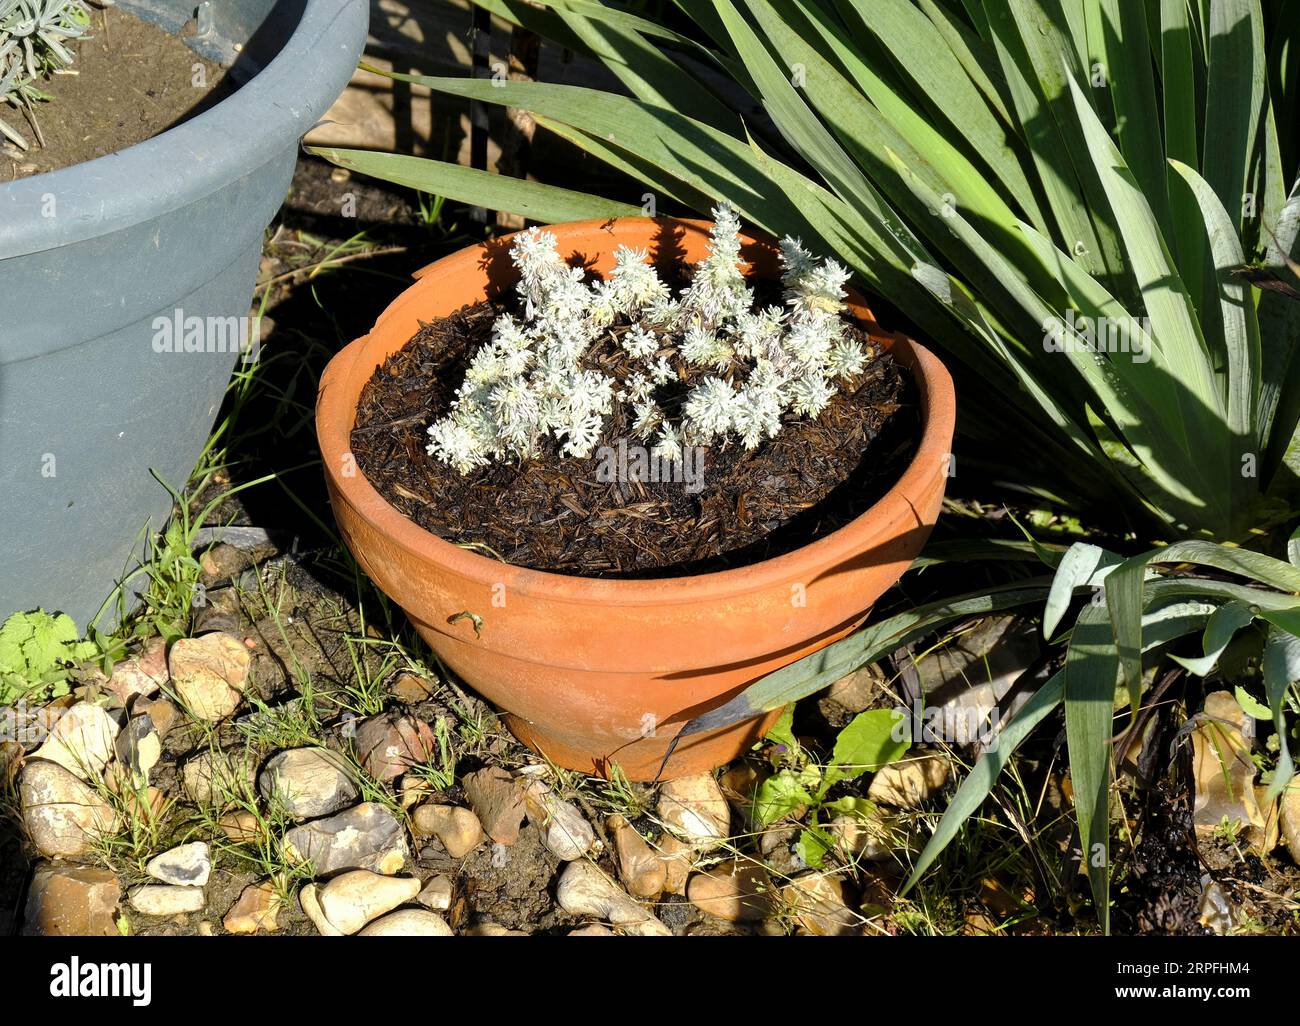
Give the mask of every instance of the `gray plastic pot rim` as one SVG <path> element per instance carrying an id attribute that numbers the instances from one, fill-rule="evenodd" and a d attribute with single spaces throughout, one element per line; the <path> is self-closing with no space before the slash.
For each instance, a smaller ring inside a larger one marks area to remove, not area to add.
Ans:
<path id="1" fill-rule="evenodd" d="M 192 119 L 129 148 L 87 162 L 0 186 L 0 260 L 40 253 L 125 229 L 195 202 L 260 167 L 308 131 L 334 98 L 319 73 L 325 54 L 333 47 L 351 53 L 359 32 L 364 34 L 369 15 L 367 0 L 307 0 L 299 24 L 274 59 L 226 99 Z M 57 196 L 59 216 L 51 218 L 42 214 L 47 195 Z M 179 174 L 158 174 L 161 167 L 177 167 Z"/>

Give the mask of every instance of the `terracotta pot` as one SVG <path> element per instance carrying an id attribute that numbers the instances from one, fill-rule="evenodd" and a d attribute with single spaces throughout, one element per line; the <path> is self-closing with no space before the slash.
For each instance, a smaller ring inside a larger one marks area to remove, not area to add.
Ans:
<path id="1" fill-rule="evenodd" d="M 360 393 L 376 368 L 427 321 L 511 288 L 515 278 L 504 238 L 460 251 L 417 272 L 417 281 L 386 310 L 369 333 L 332 359 L 322 379 L 317 407 L 317 431 L 334 512 L 347 546 L 378 586 L 400 604 L 441 660 L 484 696 L 509 712 L 507 723 L 517 737 L 558 764 L 588 773 L 609 773 L 615 763 L 633 780 L 655 778 L 671 737 L 692 717 L 720 705 L 756 679 L 841 638 L 862 623 L 875 600 L 895 582 L 925 543 L 941 505 L 956 407 L 950 376 L 935 355 L 901 335 L 883 335 L 859 296 L 850 301 L 854 315 L 917 378 L 924 429 L 915 459 L 892 489 L 864 514 L 842 528 L 796 551 L 748 566 L 708 574 L 659 580 L 597 580 L 514 567 L 451 544 L 420 528 L 387 503 L 355 466 L 349 443 Z M 561 253 L 604 274 L 618 245 L 646 248 L 661 267 L 706 256 L 706 222 L 623 219 L 556 225 Z M 663 772 L 665 778 L 706 770 L 736 758 L 771 725 L 776 714 L 681 742 Z M 742 253 L 756 276 L 776 275 L 776 253 L 770 245 L 749 239 Z"/>

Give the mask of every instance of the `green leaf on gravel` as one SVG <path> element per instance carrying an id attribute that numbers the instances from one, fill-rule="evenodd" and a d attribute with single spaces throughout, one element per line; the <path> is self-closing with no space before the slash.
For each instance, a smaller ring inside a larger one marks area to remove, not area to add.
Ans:
<path id="1" fill-rule="evenodd" d="M 798 808 L 814 804 L 814 799 L 810 789 L 817 787 L 820 774 L 816 769 L 811 767 L 801 771 L 786 769 L 765 780 L 760 787 L 754 802 L 754 818 L 758 826 L 766 827 L 788 815 Z"/>
<path id="2" fill-rule="evenodd" d="M 804 863 L 811 868 L 818 869 L 822 866 L 825 855 L 834 848 L 834 838 L 826 831 L 818 827 L 811 827 L 801 831 L 800 835 L 794 847 L 795 852 Z"/>
<path id="3" fill-rule="evenodd" d="M 1239 685 L 1234 690 L 1235 697 L 1239 705 L 1247 715 L 1256 720 L 1265 721 L 1272 721 L 1272 713 L 1269 708 L 1258 701 Z"/>
<path id="4" fill-rule="evenodd" d="M 865 772 L 873 772 L 898 759 L 909 749 L 910 733 L 905 717 L 900 723 L 899 713 L 890 709 L 876 709 L 859 714 L 839 733 L 832 756 L 832 764 L 826 769 L 821 790 L 823 794 L 835 783 L 841 780 L 854 778 Z"/>

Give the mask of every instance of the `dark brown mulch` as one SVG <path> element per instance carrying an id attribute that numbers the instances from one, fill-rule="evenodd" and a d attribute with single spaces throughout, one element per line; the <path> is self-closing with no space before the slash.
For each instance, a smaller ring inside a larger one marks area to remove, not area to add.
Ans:
<path id="1" fill-rule="evenodd" d="M 543 456 L 523 464 L 499 464 L 464 475 L 425 453 L 428 424 L 445 413 L 462 378 L 467 357 L 489 338 L 493 321 L 506 306 L 481 302 L 425 326 L 378 370 L 363 390 L 351 442 L 360 470 L 392 505 L 425 529 L 455 543 L 470 545 L 515 565 L 593 577 L 666 577 L 740 566 L 787 552 L 833 531 L 866 510 L 898 479 L 914 452 L 920 432 L 915 387 L 887 353 L 876 353 L 861 375 L 814 420 L 789 418 L 783 432 L 749 453 L 736 443 L 709 446 L 703 460 L 703 488 L 690 492 L 681 481 L 597 481 L 598 458 L 560 458 L 551 444 Z M 609 341 L 593 347 L 587 365 L 621 376 L 625 354 Z M 600 443 L 637 445 L 617 403 Z M 662 403 L 670 411 L 691 384 L 687 379 Z"/>

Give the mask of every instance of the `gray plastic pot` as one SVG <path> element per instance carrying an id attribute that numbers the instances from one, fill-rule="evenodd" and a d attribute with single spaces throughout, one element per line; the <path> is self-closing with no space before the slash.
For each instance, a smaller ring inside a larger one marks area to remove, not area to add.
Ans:
<path id="1" fill-rule="evenodd" d="M 158 479 L 182 488 L 204 445 L 239 353 L 223 325 L 249 312 L 264 231 L 288 191 L 301 138 L 346 86 L 364 45 L 368 23 L 368 0 L 119 0 L 119 5 L 174 32 L 198 11 L 193 47 L 230 65 L 239 89 L 204 113 L 139 145 L 83 164 L 0 185 L 0 617 L 39 606 L 66 611 L 84 627 L 142 555 L 146 524 L 155 531 L 164 524 L 172 500 Z M 185 352 L 185 339 L 168 337 L 158 318 L 175 320 L 179 309 L 184 324 L 203 325 Z"/>

